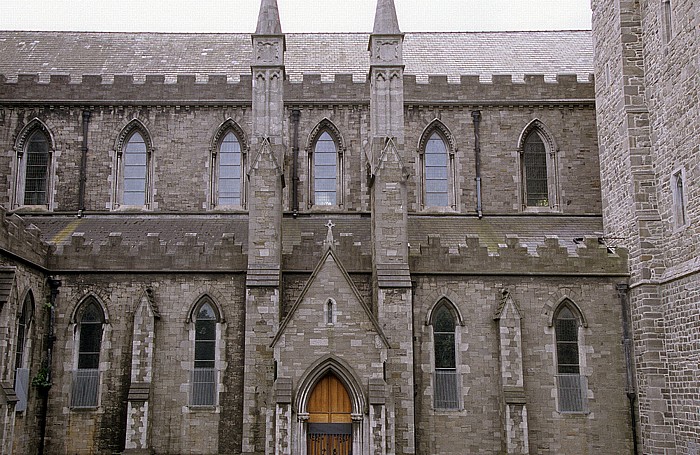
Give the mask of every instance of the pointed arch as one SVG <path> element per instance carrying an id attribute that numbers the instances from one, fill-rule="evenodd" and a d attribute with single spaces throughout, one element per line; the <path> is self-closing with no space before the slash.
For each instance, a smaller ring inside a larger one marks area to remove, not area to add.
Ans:
<path id="1" fill-rule="evenodd" d="M 247 153 L 249 149 L 249 142 L 244 131 L 236 121 L 229 117 L 219 125 L 212 136 L 210 143 L 210 152 L 214 153 L 220 145 L 221 141 L 227 132 L 233 132 L 236 136 L 241 146 L 241 150 L 243 153 Z"/>
<path id="2" fill-rule="evenodd" d="M 309 134 L 306 148 L 308 164 L 307 168 L 308 182 L 307 198 L 309 207 L 316 206 L 331 206 L 342 207 L 344 202 L 344 169 L 343 160 L 345 149 L 345 142 L 343 136 L 335 124 L 329 118 L 324 118 L 315 126 Z"/>
<path id="3" fill-rule="evenodd" d="M 191 333 L 190 338 L 193 342 L 192 368 L 190 374 L 190 393 L 189 402 L 190 406 L 216 406 L 218 402 L 218 391 L 219 377 L 218 364 L 223 355 L 220 348 L 221 322 L 222 321 L 220 308 L 208 294 L 202 294 L 193 304 L 188 315 L 188 319 Z"/>
<path id="4" fill-rule="evenodd" d="M 109 317 L 106 305 L 105 305 L 103 300 L 93 291 L 89 291 L 83 295 L 73 309 L 70 319 L 71 323 L 75 324 L 79 324 L 79 318 L 84 305 L 90 302 L 88 301 L 93 301 L 99 306 L 102 316 L 104 323 L 107 324 L 109 323 Z"/>
<path id="5" fill-rule="evenodd" d="M 153 178 L 153 144 L 151 135 L 146 125 L 139 118 L 134 118 L 124 126 L 117 137 L 115 144 L 115 161 L 112 198 L 113 202 L 112 207 L 117 208 L 124 206 L 135 208 L 143 208 L 147 209 L 151 207 L 153 190 L 152 186 Z"/>
<path id="6" fill-rule="evenodd" d="M 13 208 L 24 206 L 44 206 L 48 208 L 52 208 L 53 192 L 53 183 L 55 170 L 54 161 L 54 156 L 56 148 L 54 135 L 46 123 L 37 117 L 34 117 L 22 128 L 15 141 L 14 149 L 16 153 L 14 169 L 15 176 L 13 180 L 12 203 Z"/>
<path id="7" fill-rule="evenodd" d="M 530 121 L 523 129 L 518 139 L 517 148 L 519 163 L 521 209 L 530 211 L 551 210 L 559 210 L 558 169 L 558 147 L 554 136 L 542 121 L 536 118 Z"/>
<path id="8" fill-rule="evenodd" d="M 186 323 L 190 323 L 196 319 L 196 313 L 203 304 L 208 303 L 212 306 L 213 311 L 215 312 L 216 318 L 218 322 L 223 322 L 225 318 L 221 307 L 217 301 L 208 293 L 204 292 L 199 295 L 193 302 L 190 306 L 186 318 Z"/>
<path id="9" fill-rule="evenodd" d="M 453 302 L 451 298 L 444 293 L 441 293 L 438 298 L 434 299 L 433 298 L 434 302 L 429 309 L 426 316 L 425 324 L 426 326 L 431 325 L 433 320 L 436 309 L 443 305 L 447 306 L 453 314 L 459 326 L 465 326 L 464 319 L 458 307 Z"/>
<path id="10" fill-rule="evenodd" d="M 570 299 L 566 298 L 561 300 L 554 310 L 552 319 L 555 348 L 556 381 L 557 389 L 557 408 L 560 413 L 587 413 L 587 382 L 586 377 L 583 373 L 582 361 L 586 355 L 580 349 L 582 342 L 581 331 L 583 315 L 578 307 Z"/>
<path id="11" fill-rule="evenodd" d="M 436 118 L 428 124 L 421 134 L 418 145 L 420 185 L 421 190 L 419 194 L 421 208 L 436 208 L 445 207 L 453 209 L 457 207 L 457 197 L 455 171 L 455 162 L 456 142 L 448 127 L 441 121 Z"/>
<path id="12" fill-rule="evenodd" d="M 432 331 L 433 355 L 433 404 L 436 409 L 458 409 L 460 405 L 460 381 L 457 345 L 459 341 L 456 307 L 447 298 L 442 298 L 434 306 L 430 313 L 430 323 Z"/>
<path id="13" fill-rule="evenodd" d="M 106 314 L 103 306 L 94 294 L 87 294 L 76 307 L 72 319 L 75 325 L 74 364 L 73 379 L 71 391 L 71 408 L 94 408 L 98 406 L 99 402 L 101 352 L 104 344 Z"/>
<path id="14" fill-rule="evenodd" d="M 556 317 L 563 307 L 567 306 L 579 320 L 582 327 L 586 328 L 588 327 L 588 323 L 583 311 L 581 309 L 575 302 L 574 300 L 567 296 L 562 296 L 552 307 L 552 311 L 549 312 L 548 322 L 548 326 L 551 327 L 554 325 L 554 321 Z"/>
<path id="15" fill-rule="evenodd" d="M 359 378 L 352 368 L 345 361 L 330 354 L 319 359 L 308 367 L 300 379 L 296 397 L 295 407 L 299 413 L 304 413 L 308 410 L 309 399 L 314 388 L 319 381 L 329 373 L 333 373 L 341 382 L 350 396 L 352 410 L 352 414 L 359 415 L 364 414 L 367 401 Z"/>

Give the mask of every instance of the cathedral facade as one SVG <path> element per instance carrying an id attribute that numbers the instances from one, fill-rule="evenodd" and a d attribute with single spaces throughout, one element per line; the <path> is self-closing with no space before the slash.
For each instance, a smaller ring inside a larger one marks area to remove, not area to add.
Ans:
<path id="1" fill-rule="evenodd" d="M 689 346 L 685 331 L 647 331 L 662 316 L 648 308 L 682 293 L 692 307 L 693 252 L 669 272 L 648 265 L 646 233 L 659 234 L 642 203 L 657 199 L 627 189 L 654 190 L 625 180 L 648 175 L 622 168 L 632 162 L 628 138 L 650 126 L 641 111 L 627 109 L 627 131 L 619 126 L 622 93 L 600 87 L 601 77 L 629 79 L 630 66 L 615 59 L 627 33 L 611 33 L 613 10 L 594 8 L 594 33 L 619 38 L 595 41 L 611 55 L 593 51 L 590 32 L 402 33 L 392 0 L 379 0 L 372 34 L 283 34 L 275 0 L 263 0 L 254 34 L 195 34 L 11 32 L 0 33 L 0 253 L 0 453 L 307 454 L 606 454 L 657 453 L 663 431 L 675 432 L 668 409 L 688 408 L 682 434 L 696 431 L 692 397 L 681 398 L 663 379 L 686 375 L 687 366 L 672 359 Z M 679 170 L 687 218 L 677 236 L 691 235 L 697 211 L 691 200 L 692 165 L 680 164 L 696 144 L 668 167 Z M 634 244 L 621 222 L 638 222 Z M 619 213 L 639 197 L 635 218 Z M 669 336 L 684 346 L 667 350 Z M 658 273 L 678 273 L 661 284 Z M 697 103 L 687 116 L 697 123 Z"/>

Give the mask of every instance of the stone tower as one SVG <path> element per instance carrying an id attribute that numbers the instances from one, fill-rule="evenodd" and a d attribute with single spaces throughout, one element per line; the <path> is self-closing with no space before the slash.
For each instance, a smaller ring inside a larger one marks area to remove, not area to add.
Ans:
<path id="1" fill-rule="evenodd" d="M 592 1 L 595 51 L 597 121 L 599 138 L 605 233 L 608 243 L 629 248 L 630 284 L 618 286 L 621 296 L 629 299 L 634 338 L 641 452 L 651 454 L 697 454 L 700 450 L 700 420 L 697 413 L 697 362 L 700 327 L 697 316 L 700 311 L 700 265 L 698 261 L 700 197 L 697 186 L 700 158 L 698 143 L 700 116 L 698 93 L 698 59 L 700 7 L 690 0 L 667 0 L 655 2 Z M 627 390 L 631 401 L 635 399 L 635 384 L 631 383 Z"/>

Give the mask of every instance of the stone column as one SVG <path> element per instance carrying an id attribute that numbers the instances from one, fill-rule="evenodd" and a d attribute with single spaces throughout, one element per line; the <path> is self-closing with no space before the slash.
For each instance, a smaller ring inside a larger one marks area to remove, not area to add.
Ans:
<path id="1" fill-rule="evenodd" d="M 507 454 L 529 454 L 529 443 L 527 413 L 524 386 L 521 328 L 521 317 L 519 309 L 508 292 L 504 290 L 500 305 L 495 316 L 499 329 L 499 352 L 503 402 L 505 406 L 504 425 L 504 431 L 506 442 Z"/>

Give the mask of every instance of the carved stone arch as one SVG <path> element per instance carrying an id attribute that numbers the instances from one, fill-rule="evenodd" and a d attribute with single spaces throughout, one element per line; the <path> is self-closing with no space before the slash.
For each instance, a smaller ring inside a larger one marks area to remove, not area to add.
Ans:
<path id="1" fill-rule="evenodd" d="M 21 312 L 24 306 L 25 300 L 26 302 L 27 297 L 30 297 L 31 306 L 30 311 L 32 318 L 34 317 L 36 309 L 36 301 L 34 297 L 34 294 L 31 288 L 27 288 L 21 293 L 21 297 L 19 300 L 21 307 L 20 312 L 17 313 L 17 318 L 19 318 Z"/>
<path id="2" fill-rule="evenodd" d="M 425 324 L 427 326 L 432 324 L 433 316 L 436 309 L 445 304 L 451 311 L 456 318 L 459 326 L 465 326 L 464 319 L 459 309 L 448 296 L 444 295 L 440 295 L 434 302 L 430 308 L 427 314 Z"/>
<path id="3" fill-rule="evenodd" d="M 448 127 L 439 119 L 435 118 L 426 126 L 421 134 L 418 145 L 418 153 L 423 154 L 428 141 L 434 132 L 437 132 L 446 144 L 449 154 L 455 154 L 457 151 L 457 146 L 455 138 Z"/>
<path id="4" fill-rule="evenodd" d="M 588 327 L 587 319 L 586 319 L 584 314 L 580 307 L 570 298 L 565 296 L 560 299 L 553 307 L 548 320 L 548 326 L 551 327 L 553 326 L 555 317 L 563 307 L 567 307 L 572 310 L 579 320 L 581 326 L 585 328 Z"/>
<path id="5" fill-rule="evenodd" d="M 350 365 L 341 359 L 328 354 L 315 362 L 305 371 L 300 380 L 296 395 L 295 406 L 296 412 L 306 412 L 310 396 L 316 385 L 327 373 L 332 372 L 339 379 L 346 389 L 349 395 L 352 406 L 352 414 L 358 415 L 363 414 L 366 407 L 366 398 L 362 387 L 362 383 L 359 378 Z"/>
<path id="6" fill-rule="evenodd" d="M 238 123 L 229 117 L 217 127 L 212 137 L 210 144 L 210 153 L 216 153 L 226 133 L 230 131 L 235 135 L 240 144 L 242 153 L 247 155 L 249 148 L 249 142 L 245 133 Z"/>
<path id="7" fill-rule="evenodd" d="M 148 127 L 143 121 L 138 118 L 134 118 L 123 126 L 115 142 L 115 151 L 122 152 L 126 142 L 136 130 L 142 135 L 142 136 L 146 145 L 147 151 L 150 152 L 153 150 L 153 142 Z"/>
<path id="8" fill-rule="evenodd" d="M 194 316 L 195 312 L 204 302 L 208 302 L 211 304 L 212 308 L 216 314 L 217 322 L 221 323 L 225 320 L 223 311 L 217 300 L 212 297 L 210 293 L 204 292 L 199 295 L 193 302 L 190 306 L 186 318 L 187 323 L 193 322 L 195 320 Z"/>
<path id="9" fill-rule="evenodd" d="M 21 130 L 16 139 L 14 148 L 17 153 L 22 153 L 25 149 L 28 138 L 37 130 L 42 131 L 49 141 L 50 152 L 56 150 L 56 144 L 54 135 L 52 131 L 46 123 L 37 117 L 33 117 Z"/>
<path id="10" fill-rule="evenodd" d="M 519 152 L 523 152 L 525 142 L 529 135 L 534 131 L 538 132 L 546 146 L 548 152 L 558 152 L 558 147 L 554 136 L 542 121 L 536 118 L 527 124 L 521 133 L 518 139 L 517 148 Z"/>
<path id="11" fill-rule="evenodd" d="M 103 300 L 96 292 L 88 291 L 79 299 L 77 304 L 74 307 L 70 319 L 71 323 L 75 324 L 79 324 L 78 316 L 79 316 L 81 312 L 83 307 L 90 301 L 94 301 L 101 310 L 104 324 L 109 324 L 109 316 L 106 305 Z"/>
<path id="12" fill-rule="evenodd" d="M 311 152 L 316 141 L 324 131 L 327 131 L 336 142 L 338 154 L 342 154 L 346 151 L 344 138 L 337 126 L 328 118 L 324 118 L 310 131 L 307 141 L 306 152 Z"/>

